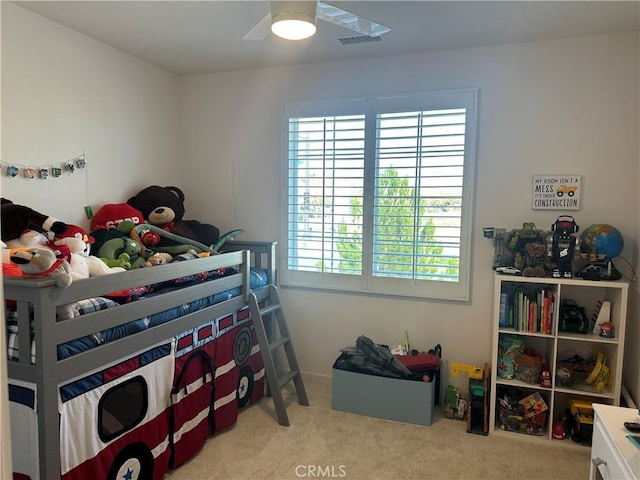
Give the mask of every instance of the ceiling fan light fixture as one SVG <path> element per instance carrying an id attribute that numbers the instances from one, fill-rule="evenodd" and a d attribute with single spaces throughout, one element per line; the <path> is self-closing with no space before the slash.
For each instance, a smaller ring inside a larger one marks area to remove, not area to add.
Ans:
<path id="1" fill-rule="evenodd" d="M 272 16 L 272 20 L 271 29 L 274 34 L 282 38 L 289 40 L 300 40 L 308 38 L 315 34 L 316 31 L 315 18 L 305 13 L 293 12 L 289 13 L 280 13 Z"/>

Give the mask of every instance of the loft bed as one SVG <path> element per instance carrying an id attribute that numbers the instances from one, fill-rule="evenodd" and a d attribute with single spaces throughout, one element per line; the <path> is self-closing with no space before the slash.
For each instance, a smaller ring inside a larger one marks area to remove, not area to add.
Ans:
<path id="1" fill-rule="evenodd" d="M 138 478 L 162 478 L 167 470 L 178 467 L 200 448 L 202 440 L 181 449 L 177 447 L 182 439 L 185 444 L 198 435 L 206 437 L 233 424 L 240 408 L 250 401 L 257 401 L 264 393 L 264 369 L 250 321 L 247 306 L 249 293 L 253 292 L 261 303 L 268 302 L 269 284 L 275 284 L 275 242 L 250 242 L 233 241 L 225 243 L 222 254 L 75 281 L 66 288 L 55 287 L 53 279 L 4 276 L 4 297 L 14 312 L 8 369 L 11 396 L 13 387 L 18 398 L 25 393 L 31 404 L 34 433 L 23 423 L 18 434 L 38 447 L 23 461 L 36 471 L 32 475 L 20 473 L 14 462 L 14 478 L 85 478 L 87 473 L 97 477 L 116 478 L 133 465 L 144 472 Z M 133 362 L 137 367 L 157 360 L 166 374 L 127 373 L 122 381 L 131 391 L 137 388 L 134 380 L 148 375 L 149 393 L 138 422 L 146 416 L 156 415 L 155 423 L 161 431 L 167 421 L 173 430 L 148 453 L 126 452 L 126 461 L 114 452 L 122 447 L 123 437 L 132 438 L 135 424 L 109 427 L 108 393 L 117 390 L 107 382 Z M 110 292 L 136 291 L 140 286 L 168 286 L 148 296 L 64 320 L 56 320 L 56 307 L 108 296 Z M 100 399 L 99 428 L 91 424 L 95 419 L 76 418 L 78 411 L 94 409 L 95 405 L 77 403 L 97 391 L 96 383 L 104 382 L 110 389 Z M 199 432 L 186 429 L 189 408 L 202 408 L 203 402 L 210 408 Z M 208 374 L 205 367 L 189 367 L 197 373 L 189 373 L 187 365 L 197 355 L 212 366 Z M 170 391 L 161 390 L 163 399 L 151 398 L 152 389 L 164 382 Z M 71 451 L 93 443 L 99 445 L 87 453 Z M 210 384 L 211 393 L 207 394 L 197 381 L 200 375 L 202 384 Z M 167 319 L 164 312 L 178 312 L 177 318 Z M 251 387 L 250 398 L 240 398 L 247 387 Z M 149 413 L 156 402 L 162 404 L 155 413 Z M 100 455 L 100 465 L 88 460 Z M 254 372 L 248 377 L 243 372 L 246 368 Z M 231 370 L 234 375 L 222 375 Z"/>

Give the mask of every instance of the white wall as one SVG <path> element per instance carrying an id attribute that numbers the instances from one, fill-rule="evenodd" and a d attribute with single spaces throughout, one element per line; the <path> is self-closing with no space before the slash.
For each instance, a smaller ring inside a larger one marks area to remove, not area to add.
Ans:
<path id="1" fill-rule="evenodd" d="M 618 35 L 472 49 L 383 59 L 252 70 L 182 78 L 182 123 L 188 161 L 188 190 L 203 199 L 192 211 L 197 219 L 209 214 L 222 229 L 246 228 L 245 239 L 278 239 L 280 234 L 281 175 L 280 116 L 282 101 L 473 87 L 480 88 L 478 151 L 472 301 L 466 304 L 412 300 L 286 289 L 281 293 L 303 371 L 328 376 L 339 348 L 352 344 L 361 333 L 381 343 L 400 342 L 406 325 L 412 345 L 423 349 L 441 343 L 446 360 L 477 364 L 490 360 L 492 309 L 492 244 L 481 235 L 482 226 L 520 227 L 524 221 L 534 221 L 538 227 L 548 229 L 560 214 L 572 214 L 583 228 L 595 222 L 617 225 L 627 240 L 623 255 L 634 265 L 637 257 L 639 152 L 638 35 Z M 580 212 L 535 211 L 530 208 L 533 174 L 582 174 L 584 195 Z M 629 372 L 636 376 L 638 353 L 629 348 Z M 630 347 L 638 344 L 640 332 L 630 327 Z"/>
<path id="2" fill-rule="evenodd" d="M 113 48 L 7 2 L 2 3 L 2 162 L 33 166 L 43 166 L 62 163 L 81 154 L 84 148 L 89 168 L 71 175 L 43 180 L 8 179 L 3 168 L 0 184 L 3 196 L 70 223 L 89 228 L 82 208 L 88 204 L 95 210 L 104 204 L 124 202 L 133 194 L 151 184 L 182 184 L 183 172 L 179 161 L 183 159 L 179 141 L 178 77 Z"/>
<path id="3" fill-rule="evenodd" d="M 87 229 L 89 225 L 83 214 L 85 204 L 93 205 L 94 211 L 105 203 L 124 202 L 132 194 L 151 183 L 182 184 L 179 137 L 178 80 L 176 76 L 34 14 L 7 2 L 0 2 L 1 10 L 2 75 L 1 80 L 2 104 L 1 159 L 3 163 L 33 166 L 57 165 L 86 151 L 88 170 L 56 179 L 39 180 L 7 179 L 3 167 L 0 188 L 4 197 Z M 5 330 L 0 330 L 0 383 L 2 390 L 0 397 L 0 478 L 11 478 L 11 456 L 7 422 Z"/>

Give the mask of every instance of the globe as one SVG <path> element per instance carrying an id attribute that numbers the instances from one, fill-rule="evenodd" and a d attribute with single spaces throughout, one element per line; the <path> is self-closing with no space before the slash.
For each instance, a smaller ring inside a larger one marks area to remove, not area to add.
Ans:
<path id="1" fill-rule="evenodd" d="M 613 226 L 606 224 L 593 224 L 583 231 L 580 236 L 581 242 L 580 248 L 581 252 L 591 260 L 609 260 L 617 256 L 623 251 L 624 241 L 622 234 Z"/>

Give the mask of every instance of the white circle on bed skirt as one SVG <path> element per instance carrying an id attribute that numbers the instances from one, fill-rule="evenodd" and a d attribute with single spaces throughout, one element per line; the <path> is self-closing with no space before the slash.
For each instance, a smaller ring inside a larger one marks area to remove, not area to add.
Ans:
<path id="1" fill-rule="evenodd" d="M 124 480 L 139 480 L 139 476 L 141 471 L 141 464 L 138 458 L 130 458 L 125 461 L 118 471 L 117 478 Z"/>

